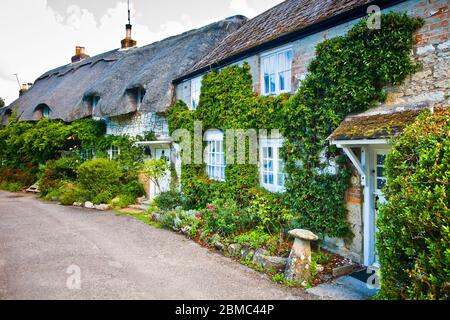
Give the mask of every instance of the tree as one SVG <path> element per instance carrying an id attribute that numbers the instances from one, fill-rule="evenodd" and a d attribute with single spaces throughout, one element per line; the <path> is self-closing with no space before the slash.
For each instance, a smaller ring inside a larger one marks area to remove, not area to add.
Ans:
<path id="1" fill-rule="evenodd" d="M 3 98 L 1 96 L 0 99 L 0 108 L 4 107 L 5 106 L 5 102 Z"/>
<path id="2" fill-rule="evenodd" d="M 161 181 L 167 176 L 170 171 L 170 164 L 164 159 L 155 160 L 157 159 L 151 159 L 153 160 L 146 160 L 144 163 L 144 167 L 142 171 L 143 174 L 150 180 L 155 184 L 158 189 L 158 191 L 161 191 Z"/>

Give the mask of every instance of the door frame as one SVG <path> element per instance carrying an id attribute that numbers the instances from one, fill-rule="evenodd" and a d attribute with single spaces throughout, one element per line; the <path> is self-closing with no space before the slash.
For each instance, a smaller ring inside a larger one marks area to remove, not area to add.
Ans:
<path id="1" fill-rule="evenodd" d="M 364 264 L 367 266 L 377 265 L 376 252 L 376 207 L 375 203 L 376 181 L 376 155 L 380 153 L 389 154 L 391 146 L 387 144 L 385 145 L 367 145 L 362 147 L 364 157 L 362 157 L 364 170 L 368 181 L 364 191 L 363 222 L 364 224 Z"/>

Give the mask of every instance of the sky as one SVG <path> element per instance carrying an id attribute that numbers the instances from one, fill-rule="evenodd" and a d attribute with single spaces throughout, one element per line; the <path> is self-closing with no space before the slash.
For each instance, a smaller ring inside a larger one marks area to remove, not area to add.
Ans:
<path id="1" fill-rule="evenodd" d="M 107 51 L 120 47 L 120 40 L 124 38 L 127 19 L 127 0 L 0 0 L 0 96 L 9 104 L 18 97 L 19 85 L 14 74 L 18 74 L 21 83 L 31 82 L 47 71 L 70 62 L 77 45 L 86 47 L 86 53 L 92 56 Z M 251 18 L 284 1 L 282 0 L 131 0 L 133 38 L 138 41 L 138 47 L 238 14 Z"/>

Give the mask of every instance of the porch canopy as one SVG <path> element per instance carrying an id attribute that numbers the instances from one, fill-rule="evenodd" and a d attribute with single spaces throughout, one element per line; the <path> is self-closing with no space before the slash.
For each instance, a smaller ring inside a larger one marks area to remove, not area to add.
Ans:
<path id="1" fill-rule="evenodd" d="M 365 185 L 365 174 L 361 162 L 355 154 L 352 148 L 360 148 L 365 146 L 378 145 L 388 145 L 390 140 L 400 135 L 405 127 L 415 122 L 416 117 L 425 109 L 430 106 L 430 101 L 423 101 L 419 102 L 414 102 L 391 105 L 383 105 L 371 109 L 365 112 L 348 116 L 334 132 L 330 135 L 328 139 L 331 144 L 343 149 L 357 169 L 362 178 L 362 184 Z"/>

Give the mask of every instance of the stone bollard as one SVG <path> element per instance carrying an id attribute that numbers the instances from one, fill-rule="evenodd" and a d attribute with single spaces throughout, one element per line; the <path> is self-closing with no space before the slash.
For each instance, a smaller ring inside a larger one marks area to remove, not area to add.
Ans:
<path id="1" fill-rule="evenodd" d="M 287 280 L 294 281 L 302 283 L 309 282 L 311 275 L 310 271 L 311 257 L 311 250 L 310 241 L 317 241 L 319 237 L 310 231 L 300 229 L 296 229 L 289 232 L 289 234 L 295 238 L 295 241 L 289 258 L 287 264 L 285 272 L 285 276 Z"/>

